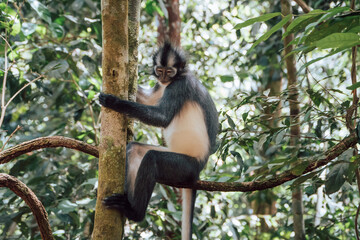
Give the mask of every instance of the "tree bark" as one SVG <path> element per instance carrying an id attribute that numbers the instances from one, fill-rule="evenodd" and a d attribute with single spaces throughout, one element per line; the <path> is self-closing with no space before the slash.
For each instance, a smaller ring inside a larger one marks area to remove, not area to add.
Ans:
<path id="1" fill-rule="evenodd" d="M 128 17 L 129 15 L 128 26 L 128 31 L 129 53 L 129 64 L 128 68 L 129 74 L 129 80 L 128 99 L 131 101 L 136 101 L 137 82 L 138 76 L 138 53 L 139 39 L 140 17 L 140 0 L 133 0 L 129 2 Z M 128 142 L 133 140 L 134 128 L 134 121 L 129 119 L 128 123 L 127 136 L 127 140 Z"/>
<path id="2" fill-rule="evenodd" d="M 31 140 L 12 147 L 4 150 L 0 152 L 0 164 L 6 163 L 12 160 L 17 157 L 30 152 L 41 149 L 46 148 L 64 147 L 74 149 L 91 155 L 95 157 L 99 157 L 98 151 L 97 147 L 91 145 L 84 142 L 69 138 L 60 136 L 53 136 L 49 137 L 42 137 Z"/>
<path id="3" fill-rule="evenodd" d="M 95 222 L 93 236 L 93 240 L 114 239 L 121 239 L 123 235 L 123 229 L 125 218 L 117 211 L 107 209 L 102 205 L 102 201 L 105 197 L 115 193 L 122 193 L 124 188 L 126 147 L 127 137 L 127 121 L 125 116 L 114 111 L 102 107 L 101 112 L 101 130 L 99 150 L 99 177 L 96 208 L 95 213 Z M 103 79 L 103 92 L 115 95 L 122 99 L 128 99 L 128 49 L 128 0 L 101 0 L 102 11 L 103 49 L 102 69 Z"/>
<path id="4" fill-rule="evenodd" d="M 294 55 L 289 55 L 285 60 L 287 70 L 288 84 L 289 97 L 288 97 L 290 108 L 290 120 L 291 126 L 290 131 L 291 135 L 290 144 L 294 149 L 294 154 L 298 155 L 298 144 L 300 133 L 299 116 L 300 108 L 298 100 L 298 93 L 295 60 Z M 302 188 L 301 185 L 297 185 L 292 191 L 292 208 L 294 221 L 294 225 L 295 239 L 300 240 L 305 239 L 305 229 L 303 215 Z M 292 14 L 292 10 L 290 0 L 281 0 L 281 11 L 284 16 Z M 290 53 L 293 49 L 293 45 L 288 45 L 294 38 L 293 33 L 284 38 L 284 45 L 285 49 L 284 54 L 285 56 Z M 284 27 L 285 31 L 291 22 L 290 20 Z"/>
<path id="5" fill-rule="evenodd" d="M 22 198 L 31 210 L 36 220 L 43 240 L 53 240 L 54 238 L 50 227 L 47 213 L 43 205 L 32 191 L 32 190 L 19 180 L 12 176 L 6 174 L 0 173 L 0 187 L 7 187 L 17 195 Z"/>
<path id="6" fill-rule="evenodd" d="M 180 47 L 181 43 L 181 39 L 180 35 L 181 29 L 181 21 L 179 7 L 179 0 L 167 0 L 165 3 L 167 12 L 168 20 L 167 18 L 168 25 L 165 24 L 166 22 L 164 18 L 158 15 L 158 19 L 159 23 L 158 28 L 158 42 L 161 43 L 165 41 L 169 41 L 175 46 L 176 46 Z"/>

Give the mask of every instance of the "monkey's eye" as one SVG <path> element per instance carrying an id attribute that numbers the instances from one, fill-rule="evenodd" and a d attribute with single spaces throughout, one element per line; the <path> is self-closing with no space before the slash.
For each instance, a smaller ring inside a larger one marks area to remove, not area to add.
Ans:
<path id="1" fill-rule="evenodd" d="M 166 72 L 167 74 L 167 76 L 172 77 L 174 77 L 176 75 L 177 71 L 177 69 L 173 67 L 168 67 Z"/>
<path id="2" fill-rule="evenodd" d="M 162 67 L 156 66 L 154 68 L 155 75 L 158 76 L 162 75 L 164 71 L 164 69 Z"/>

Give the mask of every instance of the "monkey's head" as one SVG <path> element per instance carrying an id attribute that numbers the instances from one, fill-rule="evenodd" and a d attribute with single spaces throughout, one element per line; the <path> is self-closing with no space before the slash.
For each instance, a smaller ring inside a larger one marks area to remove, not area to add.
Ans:
<path id="1" fill-rule="evenodd" d="M 157 78 L 159 82 L 166 85 L 172 82 L 178 76 L 182 74 L 185 70 L 186 63 L 186 59 L 184 54 L 181 50 L 174 47 L 169 42 L 165 42 L 153 56 L 154 70 L 154 74 Z"/>

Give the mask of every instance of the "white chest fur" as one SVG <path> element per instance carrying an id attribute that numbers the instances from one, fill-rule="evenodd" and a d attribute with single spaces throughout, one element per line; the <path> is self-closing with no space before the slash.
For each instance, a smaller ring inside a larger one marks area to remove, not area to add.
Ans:
<path id="1" fill-rule="evenodd" d="M 184 105 L 179 113 L 175 117 L 167 128 L 164 129 L 164 135 L 166 143 L 168 147 L 171 151 L 184 154 L 200 159 L 204 158 L 208 154 L 209 148 L 209 141 L 206 127 L 204 119 L 204 115 L 202 110 L 200 106 L 195 102 L 188 101 Z"/>

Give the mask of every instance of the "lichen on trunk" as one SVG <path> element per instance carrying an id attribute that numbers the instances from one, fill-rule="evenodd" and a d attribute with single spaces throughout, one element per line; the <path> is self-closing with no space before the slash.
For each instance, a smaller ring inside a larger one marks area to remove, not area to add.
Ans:
<path id="1" fill-rule="evenodd" d="M 103 107 L 101 110 L 101 130 L 99 150 L 99 174 L 97 198 L 94 229 L 92 239 L 121 239 L 123 235 L 123 227 L 125 219 L 119 212 L 107 209 L 102 205 L 102 201 L 106 196 L 123 191 L 125 172 L 125 165 L 127 134 L 127 120 L 125 116 Z M 102 10 L 103 52 L 102 68 L 103 78 L 103 92 L 112 94 L 124 99 L 128 99 L 128 64 L 129 60 L 128 55 L 128 1 L 124 0 L 102 0 Z"/>

